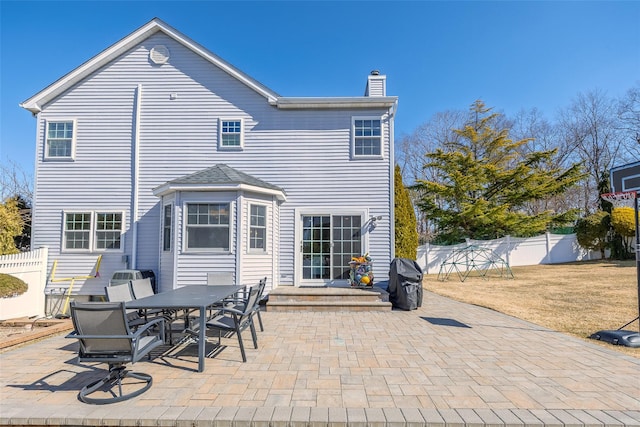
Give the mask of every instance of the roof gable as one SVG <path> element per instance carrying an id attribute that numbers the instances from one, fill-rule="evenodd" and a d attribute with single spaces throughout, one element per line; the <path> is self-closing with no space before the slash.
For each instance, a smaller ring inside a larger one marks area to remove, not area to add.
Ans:
<path id="1" fill-rule="evenodd" d="M 19 105 L 35 114 L 40 112 L 44 106 L 71 87 L 116 58 L 158 32 L 162 32 L 205 59 L 259 94 L 267 99 L 271 104 L 275 104 L 279 95 L 225 61 L 156 17 L 149 22 L 70 72 Z"/>
<path id="2" fill-rule="evenodd" d="M 277 186 L 223 164 L 218 164 L 214 166 L 170 181 L 154 189 L 154 195 L 161 196 L 176 191 L 213 191 L 236 190 L 240 189 L 275 195 L 279 200 L 285 200 L 285 194 L 284 190 Z"/>

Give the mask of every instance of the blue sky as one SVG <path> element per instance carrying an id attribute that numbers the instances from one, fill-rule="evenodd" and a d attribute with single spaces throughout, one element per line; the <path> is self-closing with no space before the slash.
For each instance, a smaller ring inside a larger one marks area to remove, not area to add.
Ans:
<path id="1" fill-rule="evenodd" d="M 465 109 L 477 99 L 509 115 L 535 106 L 551 119 L 579 93 L 597 89 L 617 98 L 640 81 L 640 2 L 632 1 L 534 1 L 447 1 L 392 1 L 315 2 L 311 1 L 261 2 L 174 1 L 0 1 L 0 162 L 15 162 L 29 174 L 33 170 L 35 146 L 35 118 L 17 105 L 153 18 L 159 18 L 283 96 L 362 96 L 368 73 L 375 68 L 387 75 L 387 94 L 399 96 L 399 109 L 396 121 L 396 137 L 409 134 L 438 111 Z"/>

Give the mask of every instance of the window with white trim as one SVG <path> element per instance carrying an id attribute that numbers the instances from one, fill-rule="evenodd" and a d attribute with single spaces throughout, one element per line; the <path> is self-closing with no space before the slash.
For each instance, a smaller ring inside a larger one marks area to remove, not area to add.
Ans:
<path id="1" fill-rule="evenodd" d="M 63 242 L 62 246 L 63 250 L 72 251 L 99 251 L 122 250 L 123 220 L 123 212 L 90 212 L 64 212 L 63 237 Z"/>
<path id="2" fill-rule="evenodd" d="M 382 122 L 380 118 L 354 117 L 352 121 L 352 152 L 354 157 L 382 157 Z"/>
<path id="3" fill-rule="evenodd" d="M 69 250 L 90 250 L 91 222 L 91 212 L 85 212 L 83 213 L 65 213 L 64 230 L 63 234 L 64 236 L 63 248 Z"/>
<path id="4" fill-rule="evenodd" d="M 163 251 L 171 251 L 172 235 L 172 205 L 165 205 L 163 213 Z"/>
<path id="5" fill-rule="evenodd" d="M 66 160 L 73 159 L 74 155 L 75 131 L 75 122 L 72 120 L 66 120 L 64 121 L 47 121 L 46 126 L 45 155 L 44 155 L 45 159 L 57 159 Z"/>
<path id="6" fill-rule="evenodd" d="M 220 148 L 229 149 L 242 149 L 244 140 L 243 123 L 243 119 L 220 119 L 219 124 L 219 144 Z"/>
<path id="7" fill-rule="evenodd" d="M 96 249 L 99 250 L 120 249 L 121 245 L 122 223 L 122 213 L 96 213 L 96 231 L 95 233 Z"/>
<path id="8" fill-rule="evenodd" d="M 209 251 L 230 252 L 230 203 L 188 203 L 187 208 L 186 233 L 187 237 L 186 242 L 186 251 Z"/>
<path id="9" fill-rule="evenodd" d="M 253 252 L 262 252 L 266 251 L 266 233 L 267 229 L 266 224 L 266 214 L 267 210 L 265 205 L 250 204 L 250 210 L 249 232 L 249 249 Z"/>

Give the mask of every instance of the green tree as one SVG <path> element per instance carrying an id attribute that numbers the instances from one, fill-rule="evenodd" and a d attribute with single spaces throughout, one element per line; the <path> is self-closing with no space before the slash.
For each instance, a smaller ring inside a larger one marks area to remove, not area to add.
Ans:
<path id="1" fill-rule="evenodd" d="M 586 249 L 600 251 L 602 259 L 605 259 L 605 250 L 608 245 L 607 236 L 611 225 L 610 222 L 610 213 L 603 211 L 598 211 L 577 221 L 575 227 L 576 237 L 579 244 Z"/>
<path id="2" fill-rule="evenodd" d="M 403 184 L 400 167 L 396 164 L 394 181 L 395 185 L 394 200 L 395 228 L 395 256 L 415 260 L 417 257 L 418 237 L 416 217 L 409 193 L 408 189 Z"/>
<path id="3" fill-rule="evenodd" d="M 22 234 L 23 228 L 23 222 L 16 198 L 10 198 L 5 201 L 5 203 L 0 205 L 0 255 L 11 254 L 19 252 L 15 245 L 14 237 Z"/>
<path id="4" fill-rule="evenodd" d="M 509 235 L 524 237 L 540 234 L 552 227 L 564 225 L 573 221 L 577 216 L 577 210 L 568 210 L 561 212 L 547 210 L 531 214 L 525 208 L 528 203 L 561 194 L 584 178 L 578 163 L 565 169 L 551 166 L 555 150 L 525 152 L 519 148 L 531 140 L 526 139 L 515 141 L 511 140 L 507 129 L 497 129 L 503 116 L 493 112 L 479 99 L 471 107 L 471 118 L 462 129 L 455 130 L 458 140 L 446 144 L 444 148 L 425 154 L 428 160 L 424 168 L 434 168 L 438 171 L 435 180 L 418 180 L 414 186 L 420 193 L 419 207 L 434 225 L 438 234 L 437 240 L 442 243 L 459 243 L 465 238 L 482 239 L 494 239 Z"/>

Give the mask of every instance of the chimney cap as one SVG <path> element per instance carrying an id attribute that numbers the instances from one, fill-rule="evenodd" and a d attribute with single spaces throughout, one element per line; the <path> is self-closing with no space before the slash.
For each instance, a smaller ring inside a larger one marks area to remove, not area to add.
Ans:
<path id="1" fill-rule="evenodd" d="M 372 70 L 370 73 L 370 75 L 375 76 L 380 75 L 380 71 L 378 70 Z"/>

